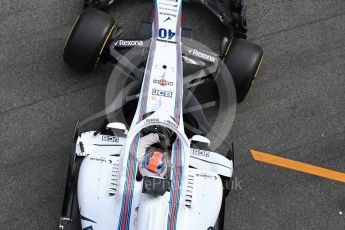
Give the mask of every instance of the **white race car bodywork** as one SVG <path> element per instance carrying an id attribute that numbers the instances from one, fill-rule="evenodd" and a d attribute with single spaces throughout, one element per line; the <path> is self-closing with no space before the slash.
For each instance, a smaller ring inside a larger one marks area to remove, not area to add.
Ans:
<path id="1" fill-rule="evenodd" d="M 122 154 L 125 148 L 126 138 L 103 135 L 94 136 L 94 132 L 85 132 L 78 138 L 76 151 L 78 155 L 82 156 L 87 155 L 83 161 L 79 172 L 78 189 L 78 198 L 83 229 L 88 229 L 91 225 L 93 229 L 112 229 L 119 224 L 121 209 L 122 195 L 120 179 Z M 190 157 L 189 164 L 182 168 L 186 170 L 181 189 L 180 201 L 178 219 L 175 229 L 207 229 L 215 224 L 222 202 L 223 185 L 220 176 L 232 177 L 233 163 L 226 158 L 214 152 L 196 149 L 190 149 L 189 152 L 184 152 L 185 157 Z M 169 222 L 170 191 L 163 196 L 154 197 L 148 194 L 142 193 L 142 182 L 135 181 L 131 218 L 131 224 L 128 229 L 149 230 L 167 229 Z M 83 146 L 83 151 L 81 151 L 81 146 Z"/>
<path id="2" fill-rule="evenodd" d="M 88 230 L 128 229 L 135 230 L 190 229 L 213 229 L 218 217 L 223 199 L 223 185 L 221 177 L 232 177 L 233 169 L 233 162 L 216 153 L 205 150 L 191 148 L 191 142 L 184 133 L 182 106 L 183 88 L 182 56 L 181 51 L 181 14 L 182 0 L 156 0 L 155 4 L 153 28 L 153 36 L 137 110 L 129 131 L 124 131 L 123 135 L 111 136 L 87 132 L 83 133 L 78 137 L 76 145 L 76 155 L 85 157 L 80 168 L 78 182 L 78 199 L 82 228 Z M 153 125 L 166 127 L 175 132 L 177 137 L 172 147 L 171 155 L 170 190 L 161 196 L 154 196 L 143 192 L 143 181 L 136 179 L 138 171 L 138 148 L 141 137 L 141 131 L 145 128 Z M 116 123 L 107 127 L 119 127 Z M 196 139 L 201 141 L 206 138 L 196 137 Z M 147 118 L 143 116 L 149 114 Z"/>

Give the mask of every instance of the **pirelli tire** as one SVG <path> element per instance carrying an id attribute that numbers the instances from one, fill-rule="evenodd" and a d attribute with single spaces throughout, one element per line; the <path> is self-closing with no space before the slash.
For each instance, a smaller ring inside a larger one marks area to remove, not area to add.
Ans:
<path id="1" fill-rule="evenodd" d="M 255 79 L 263 59 L 263 51 L 261 47 L 242 39 L 237 39 L 235 38 L 231 41 L 230 41 L 228 46 L 223 57 L 223 62 L 230 72 L 232 76 L 236 90 L 237 102 L 239 103 L 243 101 L 247 95 L 253 82 Z"/>
<path id="2" fill-rule="evenodd" d="M 90 72 L 95 69 L 99 61 L 103 54 L 108 42 L 111 38 L 113 33 L 116 29 L 116 25 L 112 17 L 103 12 L 91 8 L 84 11 L 77 19 L 73 27 L 67 40 L 65 45 L 63 57 L 65 62 L 74 68 L 84 72 Z"/>

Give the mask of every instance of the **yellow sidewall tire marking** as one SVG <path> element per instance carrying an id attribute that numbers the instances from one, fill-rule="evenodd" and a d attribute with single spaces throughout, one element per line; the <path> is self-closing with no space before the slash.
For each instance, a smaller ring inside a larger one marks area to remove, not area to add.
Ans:
<path id="1" fill-rule="evenodd" d="M 99 55 L 96 62 L 95 67 L 96 67 L 100 59 L 101 55 L 102 54 L 106 44 L 108 41 L 112 33 L 116 27 L 115 23 L 110 30 L 103 44 L 99 53 Z"/>
<path id="2" fill-rule="evenodd" d="M 263 56 L 262 56 L 256 71 L 253 79 L 255 79 L 259 71 L 259 70 L 261 67 L 263 60 Z"/>
<path id="3" fill-rule="evenodd" d="M 70 40 L 70 37 L 78 21 L 79 21 L 80 15 L 79 15 L 75 21 L 72 28 L 69 33 L 68 37 L 65 43 L 64 49 L 65 49 L 67 45 L 69 40 Z"/>

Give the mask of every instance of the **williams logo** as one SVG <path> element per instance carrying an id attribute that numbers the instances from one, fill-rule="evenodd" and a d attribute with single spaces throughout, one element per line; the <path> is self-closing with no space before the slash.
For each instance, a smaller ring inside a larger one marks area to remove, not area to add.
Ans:
<path id="1" fill-rule="evenodd" d="M 153 83 L 158 84 L 162 86 L 173 86 L 173 83 L 165 80 L 166 79 L 162 79 L 158 80 L 154 79 L 153 82 Z"/>

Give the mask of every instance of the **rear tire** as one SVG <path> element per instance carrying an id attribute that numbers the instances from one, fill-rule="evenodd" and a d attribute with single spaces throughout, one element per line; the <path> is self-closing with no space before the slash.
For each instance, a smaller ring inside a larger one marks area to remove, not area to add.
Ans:
<path id="1" fill-rule="evenodd" d="M 237 100 L 239 103 L 243 101 L 248 93 L 253 81 L 254 81 L 263 59 L 263 52 L 262 48 L 245 40 L 241 39 L 233 39 L 229 44 L 225 52 L 223 61 L 225 65 L 226 65 L 232 76 L 236 90 Z"/>
<path id="2" fill-rule="evenodd" d="M 63 56 L 65 62 L 74 68 L 84 72 L 89 72 L 93 70 L 97 65 L 111 36 L 116 29 L 116 25 L 112 17 L 103 12 L 93 9 L 87 9 L 78 17 L 74 26 L 67 40 L 65 47 Z"/>

